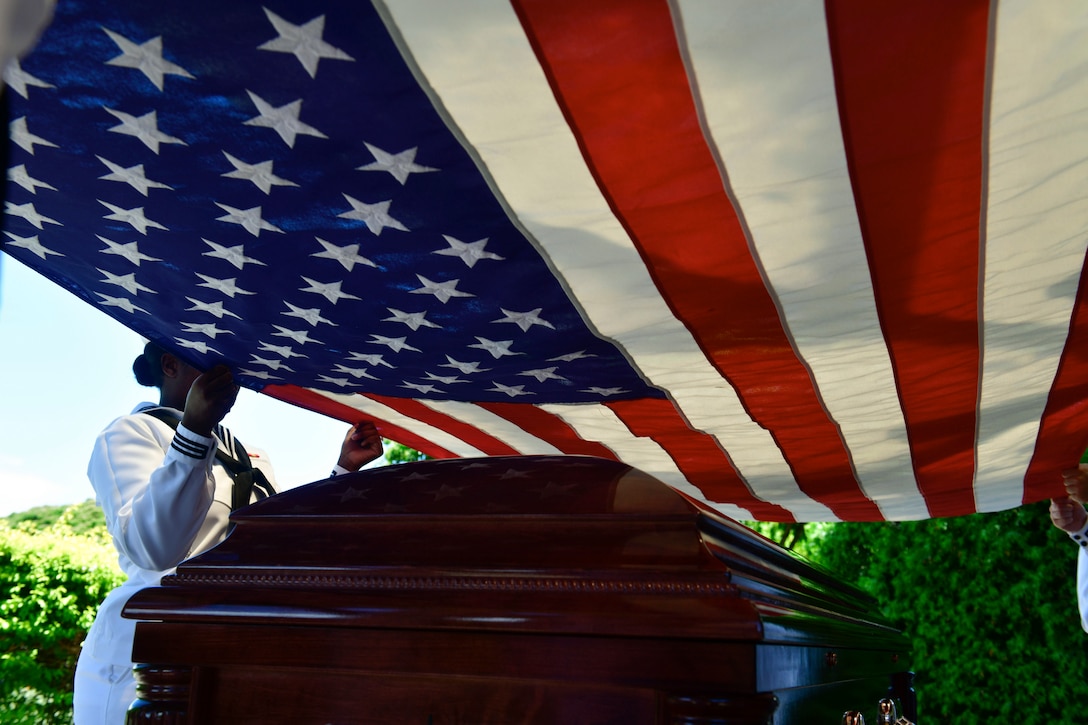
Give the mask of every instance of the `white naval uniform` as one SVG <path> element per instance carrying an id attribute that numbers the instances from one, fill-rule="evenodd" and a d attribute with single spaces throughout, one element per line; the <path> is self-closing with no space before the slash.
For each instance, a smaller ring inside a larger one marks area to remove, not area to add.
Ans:
<path id="1" fill-rule="evenodd" d="M 135 592 L 156 585 L 182 561 L 211 548 L 226 536 L 230 511 L 233 480 L 222 464 L 215 460 L 217 445 L 233 456 L 233 439 L 225 429 L 217 429 L 218 438 L 197 435 L 179 423 L 176 433 L 169 425 L 140 411 L 159 406 L 143 402 L 131 414 L 112 421 L 96 439 L 87 471 L 118 554 L 119 565 L 129 579 L 105 597 L 84 644 L 76 670 L 74 703 L 75 725 L 121 725 L 135 694 L 131 656 L 136 621 L 121 617 L 122 607 Z M 275 480 L 266 454 L 250 449 L 250 460 L 275 487 Z M 251 502 L 265 496 L 255 485 Z M 180 420 L 182 412 L 166 408 Z"/>

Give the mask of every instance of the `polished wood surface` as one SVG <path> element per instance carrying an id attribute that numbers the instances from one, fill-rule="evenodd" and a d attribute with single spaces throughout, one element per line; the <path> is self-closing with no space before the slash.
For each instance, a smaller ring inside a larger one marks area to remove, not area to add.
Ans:
<path id="1" fill-rule="evenodd" d="M 139 620 L 133 658 L 150 666 L 139 671 L 140 697 L 129 722 L 262 723 L 646 722 L 807 723 L 811 707 L 825 708 L 832 723 L 847 709 L 870 710 L 887 693 L 893 673 L 907 673 L 908 642 L 875 612 L 872 601 L 731 520 L 697 511 L 671 488 L 621 463 L 584 457 L 511 457 L 427 462 L 375 469 L 293 490 L 234 514 L 235 532 L 217 548 L 185 563 L 159 587 L 139 593 L 126 606 L 126 615 Z"/>

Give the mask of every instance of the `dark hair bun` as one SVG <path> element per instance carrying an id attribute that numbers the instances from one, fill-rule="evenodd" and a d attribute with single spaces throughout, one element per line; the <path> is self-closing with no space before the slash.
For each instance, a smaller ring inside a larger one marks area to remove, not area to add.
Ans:
<path id="1" fill-rule="evenodd" d="M 136 357 L 133 363 L 132 368 L 136 380 L 140 385 L 147 386 L 155 386 L 155 380 L 150 370 L 150 367 L 146 356 L 141 354 L 140 356 Z"/>
<path id="2" fill-rule="evenodd" d="M 132 367 L 135 378 L 139 384 L 151 387 L 161 387 L 163 383 L 162 356 L 167 353 L 165 349 L 153 342 L 148 342 L 145 346 L 143 353 L 134 360 Z"/>

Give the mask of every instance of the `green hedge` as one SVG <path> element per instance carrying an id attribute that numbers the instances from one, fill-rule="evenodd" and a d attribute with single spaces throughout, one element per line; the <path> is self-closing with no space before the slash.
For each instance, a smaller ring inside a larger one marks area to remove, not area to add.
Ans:
<path id="1" fill-rule="evenodd" d="M 79 649 L 102 598 L 124 579 L 104 526 L 94 528 L 90 533 L 76 533 L 82 527 L 87 505 L 73 506 L 52 525 L 39 529 L 33 522 L 14 525 L 0 520 L 0 721 L 11 725 L 71 722 L 72 680 Z"/>
<path id="2" fill-rule="evenodd" d="M 919 703 L 919 719 L 928 724 L 985 725 L 992 723 L 1043 724 L 1080 721 L 1079 705 L 1088 701 L 1088 636 L 1080 626 L 1075 593 L 1076 549 L 1068 537 L 1050 524 L 1046 502 L 1004 512 L 916 522 L 808 524 L 800 541 L 808 558 L 876 596 L 884 613 L 911 637 Z M 769 531 L 764 524 L 761 530 L 773 536 L 791 530 L 788 526 Z"/>

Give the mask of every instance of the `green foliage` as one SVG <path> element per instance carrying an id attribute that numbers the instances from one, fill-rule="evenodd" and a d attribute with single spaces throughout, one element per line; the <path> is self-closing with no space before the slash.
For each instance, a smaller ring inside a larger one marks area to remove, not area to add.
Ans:
<path id="1" fill-rule="evenodd" d="M 912 639 L 920 718 L 926 722 L 964 725 L 1003 722 L 1022 724 L 1069 722 L 1071 704 L 1088 700 L 1088 637 L 1080 627 L 1075 591 L 1076 549 L 1065 534 L 1050 525 L 1046 502 L 999 513 L 901 523 L 843 523 L 819 526 L 818 544 L 807 552 L 811 559 L 876 596 L 884 613 Z"/>
<path id="2" fill-rule="evenodd" d="M 32 517 L 16 527 L 0 519 L 0 653 L 0 723 L 58 723 L 71 721 L 72 678 L 81 643 L 103 597 L 123 580 L 105 526 L 90 526 L 84 504 L 65 508 L 51 525 L 43 525 L 48 516 Z"/>
<path id="3" fill-rule="evenodd" d="M 6 520 L 12 528 L 26 525 L 36 530 L 46 529 L 56 524 L 63 516 L 67 525 L 73 533 L 80 534 L 102 530 L 106 525 L 104 513 L 91 498 L 82 503 L 68 506 L 40 506 L 8 516 Z"/>
<path id="4" fill-rule="evenodd" d="M 384 455 L 389 464 L 396 464 L 426 460 L 430 460 L 430 457 L 420 452 L 405 445 L 385 440 L 385 450 Z"/>

